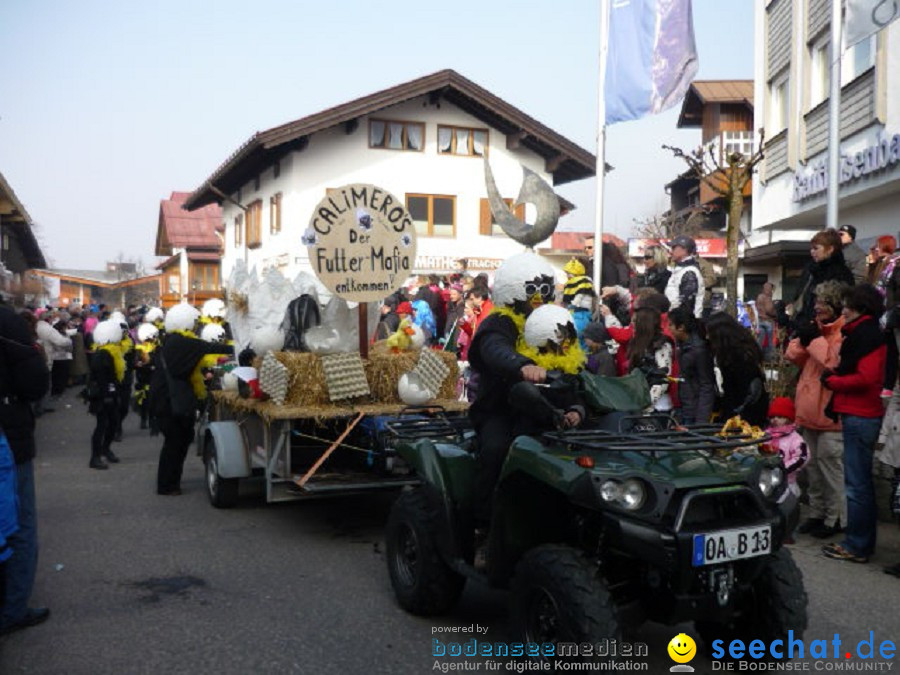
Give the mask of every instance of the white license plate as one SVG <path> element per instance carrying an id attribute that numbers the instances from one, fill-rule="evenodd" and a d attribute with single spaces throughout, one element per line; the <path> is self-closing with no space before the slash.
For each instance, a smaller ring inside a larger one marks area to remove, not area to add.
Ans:
<path id="1" fill-rule="evenodd" d="M 771 549 L 771 526 L 728 530 L 705 534 L 694 535 L 692 566 L 702 566 L 768 554 Z"/>

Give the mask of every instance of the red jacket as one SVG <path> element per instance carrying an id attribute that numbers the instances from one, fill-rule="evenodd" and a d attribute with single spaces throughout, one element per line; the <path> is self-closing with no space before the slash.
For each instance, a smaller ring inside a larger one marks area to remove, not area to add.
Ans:
<path id="1" fill-rule="evenodd" d="M 826 379 L 827 386 L 834 392 L 832 403 L 833 412 L 868 418 L 881 418 L 884 414 L 884 408 L 880 396 L 884 380 L 887 352 L 886 344 L 882 344 L 861 357 L 854 372 L 843 375 L 832 375 Z M 864 320 L 873 321 L 872 316 L 864 316 L 844 326 L 843 333 L 849 336 Z"/>

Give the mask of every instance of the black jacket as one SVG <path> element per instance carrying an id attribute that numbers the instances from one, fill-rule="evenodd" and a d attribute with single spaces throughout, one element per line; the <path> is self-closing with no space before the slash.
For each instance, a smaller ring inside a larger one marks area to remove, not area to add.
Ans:
<path id="1" fill-rule="evenodd" d="M 652 287 L 660 293 L 665 295 L 665 291 L 671 272 L 667 269 L 655 266 L 644 273 L 643 285 L 646 287 Z"/>
<path id="2" fill-rule="evenodd" d="M 91 360 L 88 391 L 91 392 L 89 403 L 89 412 L 95 414 L 103 407 L 103 403 L 117 400 L 122 383 L 117 380 L 113 358 L 106 350 L 95 351 Z"/>
<path id="3" fill-rule="evenodd" d="M 476 427 L 490 416 L 500 414 L 505 415 L 512 414 L 507 403 L 510 386 L 522 381 L 521 368 L 534 362 L 520 354 L 515 349 L 518 336 L 518 330 L 514 322 L 508 317 L 501 314 L 491 314 L 479 326 L 471 343 L 468 354 L 470 365 L 478 375 L 478 391 L 476 399 L 470 408 L 469 415 Z"/>
<path id="4" fill-rule="evenodd" d="M 796 326 L 807 324 L 815 318 L 814 307 L 816 286 L 826 281 L 834 280 L 850 286 L 854 285 L 854 278 L 852 272 L 847 266 L 841 251 L 837 251 L 830 257 L 820 262 L 811 262 L 807 267 L 801 286 L 801 293 L 797 300 L 802 300 L 802 306 L 799 312 L 795 315 L 794 320 Z"/>
<path id="5" fill-rule="evenodd" d="M 714 408 L 716 391 L 713 358 L 705 341 L 698 335 L 692 334 L 687 341 L 679 344 L 679 375 L 682 379 L 678 389 L 679 398 L 682 406 L 682 417 L 686 424 L 703 424 L 707 423 Z"/>
<path id="6" fill-rule="evenodd" d="M 160 355 L 155 368 L 150 390 L 150 409 L 152 414 L 160 418 L 168 418 L 172 416 L 167 380 L 169 377 L 190 387 L 190 376 L 202 357 L 208 354 L 233 354 L 234 350 L 232 346 L 219 343 L 210 343 L 197 338 L 186 337 L 178 333 L 173 333 L 166 336 L 164 343 L 157 350 Z"/>
<path id="7" fill-rule="evenodd" d="M 759 365 L 744 364 L 735 364 L 728 368 L 720 366 L 723 380 L 722 384 L 723 394 L 721 402 L 721 411 L 723 421 L 737 414 L 753 425 L 765 427 L 767 420 L 769 401 L 768 394 L 765 390 L 763 374 Z"/>
<path id="8" fill-rule="evenodd" d="M 49 389 L 49 374 L 44 357 L 33 340 L 26 322 L 7 306 L 0 304 L 0 425 L 8 440 L 17 464 L 29 461 L 35 456 L 34 429 L 35 423 L 30 403 L 39 400 Z"/>

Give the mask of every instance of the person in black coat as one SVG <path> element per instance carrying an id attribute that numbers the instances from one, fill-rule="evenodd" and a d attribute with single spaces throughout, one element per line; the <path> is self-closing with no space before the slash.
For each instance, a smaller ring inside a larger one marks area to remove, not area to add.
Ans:
<path id="1" fill-rule="evenodd" d="M 29 607 L 36 570 L 38 548 L 33 463 L 36 450 L 34 436 L 35 420 L 31 405 L 46 395 L 49 385 L 49 372 L 43 355 L 37 346 L 24 319 L 0 301 L 0 429 L 6 436 L 16 464 L 16 480 L 19 530 L 6 539 L 13 552 L 6 564 L 4 584 L 4 600 L 0 614 L 0 635 L 39 624 L 49 618 L 49 609 Z"/>
<path id="2" fill-rule="evenodd" d="M 810 250 L 813 261 L 807 266 L 801 285 L 801 290 L 794 304 L 796 309 L 793 319 L 794 326 L 807 325 L 815 319 L 815 287 L 826 281 L 834 280 L 849 286 L 854 285 L 854 277 L 843 256 L 840 236 L 835 230 L 829 229 L 818 232 L 812 237 Z"/>
<path id="3" fill-rule="evenodd" d="M 668 318 L 670 330 L 678 345 L 679 351 L 679 372 L 681 380 L 678 392 L 682 408 L 681 413 L 682 423 L 686 425 L 708 423 L 715 405 L 716 389 L 713 359 L 706 342 L 701 333 L 701 328 L 692 311 L 685 307 L 678 307 L 669 311 Z"/>
<path id="4" fill-rule="evenodd" d="M 94 331 L 94 352 L 91 360 L 88 390 L 89 412 L 96 417 L 95 428 L 91 438 L 91 456 L 88 468 L 102 470 L 108 469 L 107 461 L 111 463 L 118 463 L 119 459 L 111 449 L 112 441 L 121 428 L 121 393 L 127 368 L 122 341 L 123 328 L 113 319 L 98 323 Z"/>
<path id="5" fill-rule="evenodd" d="M 543 383 L 546 378 L 546 370 L 515 350 L 526 319 L 534 307 L 552 300 L 555 292 L 554 273 L 548 264 L 531 253 L 523 253 L 508 259 L 496 272 L 494 289 L 496 307 L 504 309 L 492 313 L 480 323 L 469 348 L 469 362 L 478 379 L 477 395 L 468 412 L 479 437 L 479 471 L 473 490 L 476 524 L 483 526 L 489 523 L 493 491 L 514 434 L 517 413 L 509 408 L 508 398 L 511 387 L 521 381 Z"/>
<path id="6" fill-rule="evenodd" d="M 766 427 L 769 401 L 764 379 L 762 351 L 750 331 L 725 312 L 719 312 L 712 315 L 707 323 L 706 330 L 713 357 L 722 374 L 722 398 L 719 406 L 722 422 L 738 414 L 751 425 Z"/>
<path id="7" fill-rule="evenodd" d="M 199 312 L 189 305 L 183 304 L 170 309 L 166 317 L 166 338 L 159 350 L 159 356 L 151 385 L 151 412 L 158 420 L 164 439 L 160 454 L 157 481 L 157 494 L 173 496 L 181 494 L 180 482 L 187 451 L 194 436 L 198 398 L 192 383 L 192 375 L 203 357 L 208 354 L 234 354 L 234 347 L 216 342 L 206 342 L 194 336 L 191 330 L 199 317 Z"/>

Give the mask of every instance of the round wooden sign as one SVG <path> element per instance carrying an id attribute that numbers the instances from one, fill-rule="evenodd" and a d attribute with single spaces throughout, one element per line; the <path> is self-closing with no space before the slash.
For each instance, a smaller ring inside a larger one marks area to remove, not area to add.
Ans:
<path id="1" fill-rule="evenodd" d="M 379 302 L 399 288 L 412 272 L 416 254 L 416 233 L 414 223 L 403 202 L 384 189 L 370 184 L 352 184 L 333 190 L 317 205 L 303 238 L 303 244 L 308 247 L 311 265 L 324 285 L 345 300 L 360 302 Z"/>

